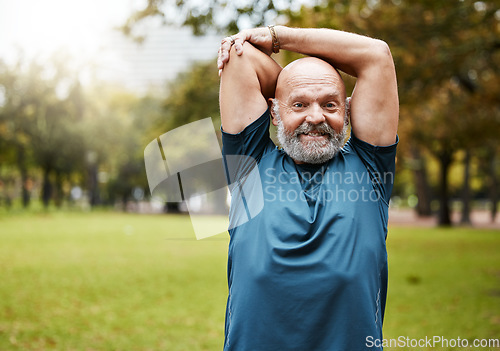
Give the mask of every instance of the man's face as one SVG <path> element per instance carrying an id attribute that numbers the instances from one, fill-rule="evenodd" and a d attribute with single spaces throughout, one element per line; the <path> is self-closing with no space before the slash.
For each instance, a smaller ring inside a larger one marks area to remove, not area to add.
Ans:
<path id="1" fill-rule="evenodd" d="M 316 164 L 325 162 L 334 157 L 344 144 L 346 132 L 345 120 L 345 90 L 342 80 L 335 70 L 323 72 L 320 66 L 311 73 L 303 74 L 299 72 L 286 78 L 286 84 L 282 84 L 279 93 L 280 99 L 273 100 L 273 122 L 278 128 L 278 138 L 285 152 L 297 163 L 312 163 Z"/>

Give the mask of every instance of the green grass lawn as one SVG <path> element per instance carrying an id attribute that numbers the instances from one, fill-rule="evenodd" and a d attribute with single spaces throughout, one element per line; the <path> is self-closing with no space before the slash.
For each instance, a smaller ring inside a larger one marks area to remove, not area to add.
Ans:
<path id="1" fill-rule="evenodd" d="M 471 346 L 475 339 L 491 338 L 500 339 L 500 231 L 458 228 L 438 229 L 410 229 L 397 227 L 389 230 L 388 246 L 389 256 L 389 292 L 384 329 L 384 338 L 397 338 L 401 336 L 417 339 L 436 336 L 448 339 L 468 339 Z M 476 348 L 453 348 L 448 349 L 466 349 L 471 350 Z M 433 349 L 424 347 L 415 349 Z"/>
<path id="2" fill-rule="evenodd" d="M 0 350 L 194 350 L 222 350 L 225 306 L 227 293 L 226 276 L 227 233 L 197 241 L 187 216 L 155 216 L 99 212 L 83 213 L 18 214 L 0 217 Z M 390 271 L 389 294 L 384 327 L 386 338 L 408 337 L 415 339 L 438 336 L 450 339 L 500 338 L 500 231 L 465 229 L 419 229 L 394 227 L 389 230 L 388 244 Z M 400 350 L 404 348 L 387 348 L 387 350 Z"/>

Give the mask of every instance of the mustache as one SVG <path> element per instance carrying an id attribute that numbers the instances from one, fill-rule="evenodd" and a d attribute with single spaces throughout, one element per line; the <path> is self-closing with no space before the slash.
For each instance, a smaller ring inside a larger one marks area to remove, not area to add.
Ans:
<path id="1" fill-rule="evenodd" d="M 293 134 L 296 138 L 299 134 L 304 134 L 312 132 L 318 132 L 326 134 L 331 138 L 335 136 L 337 133 L 334 129 L 325 122 L 315 125 L 308 122 L 304 122 L 296 128 Z"/>

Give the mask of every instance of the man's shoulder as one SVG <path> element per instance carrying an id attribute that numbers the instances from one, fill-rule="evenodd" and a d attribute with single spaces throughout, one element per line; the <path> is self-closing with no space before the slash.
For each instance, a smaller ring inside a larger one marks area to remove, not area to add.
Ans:
<path id="1" fill-rule="evenodd" d="M 399 138 L 397 135 L 395 142 L 391 145 L 383 146 L 379 146 L 371 144 L 358 138 L 355 134 L 351 132 L 350 136 L 342 149 L 343 154 L 355 153 L 359 155 L 363 153 L 378 154 L 388 154 L 395 153 L 399 142 Z"/>

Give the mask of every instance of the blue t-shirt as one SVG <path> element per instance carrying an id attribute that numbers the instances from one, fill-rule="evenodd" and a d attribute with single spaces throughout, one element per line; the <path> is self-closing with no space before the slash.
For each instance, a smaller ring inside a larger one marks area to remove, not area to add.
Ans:
<path id="1" fill-rule="evenodd" d="M 360 140 L 352 135 L 339 154 L 323 165 L 297 165 L 283 150 L 276 148 L 269 135 L 269 110 L 238 134 L 223 133 L 223 155 L 247 155 L 256 160 L 262 188 L 258 187 L 263 203 L 261 211 L 248 221 L 229 230 L 228 275 L 229 294 L 227 303 L 224 350 L 249 351 L 306 351 L 352 351 L 377 349 L 367 346 L 367 340 L 382 339 L 382 326 L 387 288 L 387 256 L 385 240 L 387 232 L 388 204 L 392 189 L 395 164 L 396 144 L 385 147 L 374 146 Z"/>

